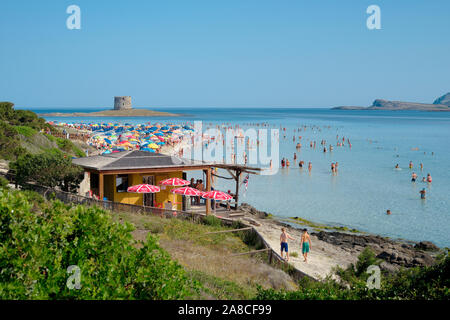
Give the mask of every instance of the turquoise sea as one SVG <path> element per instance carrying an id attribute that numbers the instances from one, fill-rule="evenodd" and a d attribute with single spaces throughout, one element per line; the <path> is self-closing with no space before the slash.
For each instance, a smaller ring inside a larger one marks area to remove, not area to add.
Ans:
<path id="1" fill-rule="evenodd" d="M 280 217 L 301 217 L 318 223 L 345 226 L 380 235 L 417 241 L 429 240 L 442 247 L 450 247 L 450 168 L 450 113 L 409 111 L 345 111 L 322 109 L 284 108 L 165 108 L 158 110 L 185 114 L 178 118 L 114 118 L 46 117 L 47 120 L 56 120 L 62 122 L 109 122 L 132 123 L 162 122 L 179 123 L 202 120 L 204 128 L 221 124 L 238 124 L 245 129 L 256 123 L 267 123 L 273 129 L 286 128 L 286 139 L 282 138 L 285 132 L 280 130 L 280 159 L 284 157 L 291 161 L 289 169 L 281 169 L 274 175 L 250 176 L 247 192 L 241 196 L 241 200 Z M 336 147 L 336 135 L 350 139 L 352 146 Z M 324 139 L 334 147 L 333 151 L 324 153 L 320 142 Z M 226 191 L 235 187 L 227 181 L 222 181 L 215 187 Z M 298 160 L 312 163 L 312 171 L 309 175 L 307 168 L 299 169 Z M 337 175 L 331 175 L 330 163 L 339 161 L 339 171 Z M 34 110 L 36 112 L 73 112 L 81 110 Z M 431 184 L 420 182 L 428 173 L 434 178 Z M 426 188 L 427 200 L 420 200 L 419 190 Z M 298 151 L 295 147 L 301 134 L 303 147 Z M 411 175 L 414 170 L 418 175 L 418 181 L 412 184 Z M 316 149 L 308 147 L 311 140 L 316 140 Z M 294 132 L 298 127 L 307 126 L 307 131 Z M 411 171 L 407 166 L 411 160 L 415 167 Z M 295 151 L 298 158 L 294 164 L 293 155 Z M 393 170 L 397 163 L 402 170 Z M 418 166 L 421 162 L 424 167 L 422 172 Z M 393 213 L 386 216 L 387 208 Z M 294 134 L 297 138 L 293 143 Z"/>

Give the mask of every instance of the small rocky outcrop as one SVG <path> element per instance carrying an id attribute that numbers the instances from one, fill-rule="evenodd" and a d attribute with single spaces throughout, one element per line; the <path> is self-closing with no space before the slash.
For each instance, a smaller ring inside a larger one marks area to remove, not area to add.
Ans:
<path id="1" fill-rule="evenodd" d="M 433 104 L 438 105 L 445 105 L 450 106 L 450 91 L 442 96 L 436 99 L 433 103 Z"/>
<path id="2" fill-rule="evenodd" d="M 415 248 L 426 251 L 433 251 L 435 252 L 441 250 L 436 245 L 429 241 L 423 241 L 414 245 Z"/>
<path id="3" fill-rule="evenodd" d="M 260 211 L 256 209 L 252 206 L 246 203 L 242 203 L 237 209 L 245 213 L 248 213 L 259 218 L 266 218 L 270 215 L 269 214 L 263 211 Z"/>

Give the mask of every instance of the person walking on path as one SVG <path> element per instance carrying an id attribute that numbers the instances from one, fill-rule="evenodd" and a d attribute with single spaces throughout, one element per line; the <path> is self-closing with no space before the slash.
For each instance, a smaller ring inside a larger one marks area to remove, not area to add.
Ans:
<path id="1" fill-rule="evenodd" d="M 282 232 L 280 236 L 281 254 L 281 258 L 284 259 L 283 256 L 283 251 L 287 252 L 286 253 L 286 261 L 289 261 L 288 243 L 288 239 L 295 240 L 290 235 L 286 233 L 284 226 L 281 230 Z"/>
<path id="2" fill-rule="evenodd" d="M 300 243 L 302 251 L 303 256 L 304 258 L 304 262 L 308 263 L 307 262 L 307 256 L 311 248 L 311 240 L 309 235 L 307 231 L 307 229 L 303 229 L 303 233 L 301 239 L 301 243 Z"/>

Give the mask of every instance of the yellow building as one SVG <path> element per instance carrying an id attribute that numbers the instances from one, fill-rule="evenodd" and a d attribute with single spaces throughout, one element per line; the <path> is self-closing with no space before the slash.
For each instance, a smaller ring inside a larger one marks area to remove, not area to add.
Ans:
<path id="1" fill-rule="evenodd" d="M 166 208 L 169 201 L 173 209 L 182 210 L 184 198 L 180 195 L 176 195 L 170 192 L 175 187 L 159 185 L 160 181 L 170 178 L 179 178 L 186 179 L 186 171 L 193 170 L 202 170 L 206 173 L 205 190 L 211 190 L 211 165 L 200 161 L 195 161 L 168 156 L 166 155 L 135 150 L 74 159 L 73 163 L 83 167 L 85 171 L 85 179 L 87 179 L 87 187 L 80 191 L 85 195 L 88 193 L 97 197 L 101 200 L 105 200 L 136 205 L 144 205 L 152 207 Z M 161 191 L 153 194 L 131 193 L 126 191 L 128 187 L 144 183 L 160 186 Z M 208 205 L 206 210 L 209 211 Z"/>
<path id="2" fill-rule="evenodd" d="M 170 192 L 174 187 L 167 187 L 159 185 L 161 181 L 170 178 L 179 178 L 186 179 L 186 171 L 201 170 L 205 173 L 206 180 L 204 184 L 206 192 L 211 190 L 212 167 L 224 168 L 231 174 L 232 178 L 227 178 L 236 180 L 235 209 L 238 205 L 239 184 L 241 172 L 254 173 L 260 168 L 251 168 L 237 165 L 215 164 L 208 163 L 143 151 L 134 150 L 74 159 L 73 163 L 84 168 L 85 172 L 85 179 L 80 190 L 81 195 L 95 195 L 98 199 L 135 205 L 143 205 L 151 207 L 176 209 L 182 211 L 185 207 L 185 197 Z M 140 194 L 127 192 L 128 187 L 144 183 L 160 186 L 161 192 Z M 210 200 L 206 200 L 206 214 L 211 212 Z"/>

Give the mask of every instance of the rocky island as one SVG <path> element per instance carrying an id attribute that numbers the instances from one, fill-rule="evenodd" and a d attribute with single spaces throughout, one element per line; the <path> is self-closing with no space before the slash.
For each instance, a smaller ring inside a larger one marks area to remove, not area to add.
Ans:
<path id="1" fill-rule="evenodd" d="M 342 106 L 331 108 L 334 110 L 391 110 L 395 111 L 406 110 L 429 111 L 450 111 L 450 92 L 438 98 L 431 104 L 412 102 L 394 101 L 379 99 L 374 100 L 371 106 L 367 107 L 357 106 Z"/>
<path id="2" fill-rule="evenodd" d="M 39 116 L 64 117 L 147 117 L 164 116 L 169 117 L 180 116 L 179 114 L 157 111 L 146 109 L 133 109 L 131 105 L 131 96 L 119 96 L 114 98 L 114 109 L 105 110 L 94 112 L 86 112 L 64 113 L 59 112 L 49 113 L 43 113 Z"/>
<path id="3" fill-rule="evenodd" d="M 148 109 L 133 109 L 129 110 L 106 110 L 94 112 L 86 112 L 64 113 L 59 112 L 51 113 L 45 113 L 39 114 L 39 116 L 56 117 L 148 117 L 165 116 L 169 117 L 181 116 L 178 114 L 150 110 Z"/>

